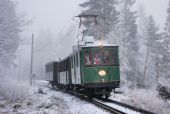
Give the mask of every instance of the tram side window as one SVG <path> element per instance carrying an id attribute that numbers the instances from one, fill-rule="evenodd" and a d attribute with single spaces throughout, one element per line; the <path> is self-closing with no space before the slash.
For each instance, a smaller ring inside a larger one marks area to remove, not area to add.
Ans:
<path id="1" fill-rule="evenodd" d="M 73 59 L 71 55 L 71 68 L 73 68 Z"/>
<path id="2" fill-rule="evenodd" d="M 85 64 L 87 65 L 91 65 L 92 63 L 91 56 L 91 52 L 87 51 L 85 53 Z"/>
<path id="3" fill-rule="evenodd" d="M 76 60 L 75 59 L 76 59 L 74 54 L 74 61 L 73 60 L 74 64 L 75 67 L 76 64 Z"/>
<path id="4" fill-rule="evenodd" d="M 62 61 L 61 64 L 61 72 L 64 71 L 64 61 Z"/>
<path id="5" fill-rule="evenodd" d="M 117 64 L 119 64 L 118 55 L 117 51 L 118 52 L 117 48 L 116 50 L 115 48 L 112 52 L 112 63 Z"/>
<path id="6" fill-rule="evenodd" d="M 65 61 L 63 61 L 63 65 L 62 63 L 63 67 L 62 71 L 65 71 Z"/>
<path id="7" fill-rule="evenodd" d="M 62 61 L 60 64 L 60 73 L 62 70 Z"/>
<path id="8" fill-rule="evenodd" d="M 63 61 L 63 71 L 65 71 L 65 61 Z"/>
<path id="9" fill-rule="evenodd" d="M 76 53 L 76 64 L 78 67 L 78 53 Z"/>
<path id="10" fill-rule="evenodd" d="M 59 63 L 59 71 L 61 71 L 61 63 Z"/>

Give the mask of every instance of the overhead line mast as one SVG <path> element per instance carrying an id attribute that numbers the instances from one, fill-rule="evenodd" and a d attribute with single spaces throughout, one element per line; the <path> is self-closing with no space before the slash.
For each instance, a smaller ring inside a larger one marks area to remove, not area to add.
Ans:
<path id="1" fill-rule="evenodd" d="M 80 29 L 82 22 L 82 18 L 94 18 L 95 20 L 96 26 L 98 24 L 97 21 L 97 19 L 98 15 L 79 15 L 75 17 L 79 17 L 80 21 L 79 26 Z"/>

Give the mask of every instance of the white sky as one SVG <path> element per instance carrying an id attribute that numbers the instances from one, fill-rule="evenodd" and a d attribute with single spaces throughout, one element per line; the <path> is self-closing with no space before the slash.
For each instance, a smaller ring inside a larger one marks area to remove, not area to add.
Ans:
<path id="1" fill-rule="evenodd" d="M 71 21 L 74 15 L 75 16 L 77 14 L 80 9 L 78 6 L 79 3 L 83 3 L 81 2 L 85 0 L 13 0 L 18 2 L 18 10 L 19 12 L 23 12 L 25 13 L 27 18 L 32 19 L 32 23 L 33 22 L 30 26 L 30 29 L 28 33 L 33 33 L 38 34 L 41 29 L 48 29 L 53 32 L 54 36 L 63 29 L 65 25 Z M 138 4 L 139 3 L 142 3 L 143 5 L 146 9 L 147 14 L 152 14 L 159 25 L 163 25 L 165 21 L 166 17 L 166 11 L 168 4 L 168 0 L 136 0 Z"/>

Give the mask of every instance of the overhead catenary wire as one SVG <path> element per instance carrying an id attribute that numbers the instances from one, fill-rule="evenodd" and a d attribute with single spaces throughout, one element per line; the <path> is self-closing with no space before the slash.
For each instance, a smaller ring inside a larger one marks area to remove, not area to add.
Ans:
<path id="1" fill-rule="evenodd" d="M 80 9 L 80 7 L 78 7 L 74 12 L 72 16 L 70 16 L 72 17 L 68 19 L 64 25 L 59 31 L 57 34 L 57 38 L 58 37 L 62 35 L 61 32 L 62 34 L 64 30 L 65 31 L 67 28 L 67 27 L 69 24 L 73 19 L 74 16 L 75 18 L 75 16 Z M 44 47 L 37 41 L 35 41 L 34 44 L 34 46 L 38 48 L 38 47 Z M 58 44 L 61 44 L 62 42 L 66 37 L 62 36 L 63 37 L 59 39 Z M 38 50 L 34 49 L 39 52 L 40 51 L 42 51 L 43 53 L 44 49 L 42 48 L 41 49 L 39 48 Z M 52 49 L 48 51 L 55 53 L 53 52 L 57 52 L 56 53 L 58 52 L 53 50 L 55 49 Z M 46 52 L 47 52 L 47 51 L 46 50 Z"/>
<path id="2" fill-rule="evenodd" d="M 71 21 L 72 20 L 74 19 L 75 15 L 77 12 L 78 10 L 79 12 L 80 7 L 78 7 L 74 12 L 71 18 L 68 19 L 68 20 L 61 29 L 58 33 L 58 35 L 62 33 L 64 31 Z"/>

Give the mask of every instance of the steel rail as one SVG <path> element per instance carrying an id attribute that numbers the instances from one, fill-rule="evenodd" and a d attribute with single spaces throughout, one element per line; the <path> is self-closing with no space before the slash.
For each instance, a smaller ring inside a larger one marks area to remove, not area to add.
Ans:
<path id="1" fill-rule="evenodd" d="M 139 112 L 143 114 L 156 114 L 156 113 L 146 110 L 136 107 L 130 105 L 120 102 L 114 100 L 102 98 L 95 98 L 101 100 L 105 102 L 113 103 L 120 106 L 130 109 L 134 111 Z"/>
<path id="2" fill-rule="evenodd" d="M 89 102 L 103 109 L 105 109 L 105 110 L 110 112 L 114 114 L 126 114 L 126 113 L 121 111 L 109 106 L 94 100 L 90 100 Z"/>

